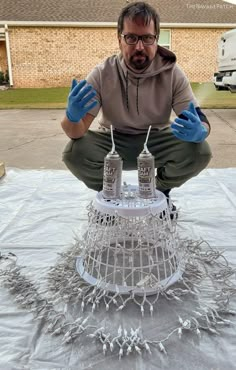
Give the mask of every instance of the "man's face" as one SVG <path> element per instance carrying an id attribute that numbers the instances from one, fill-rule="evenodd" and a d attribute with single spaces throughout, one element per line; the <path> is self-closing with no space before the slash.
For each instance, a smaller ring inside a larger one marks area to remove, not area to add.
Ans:
<path id="1" fill-rule="evenodd" d="M 119 35 L 119 46 L 122 54 L 127 66 L 137 70 L 141 70 L 145 68 L 150 65 L 155 56 L 157 49 L 157 44 L 156 40 L 152 45 L 144 45 L 141 39 L 139 39 L 136 45 L 128 45 L 123 37 Z M 151 20 L 150 24 L 145 26 L 143 23 L 142 19 L 136 19 L 135 22 L 130 20 L 129 18 L 124 18 L 124 25 L 122 33 L 123 35 L 130 34 L 134 34 L 139 36 L 144 35 L 154 35 L 156 34 L 153 20 Z"/>

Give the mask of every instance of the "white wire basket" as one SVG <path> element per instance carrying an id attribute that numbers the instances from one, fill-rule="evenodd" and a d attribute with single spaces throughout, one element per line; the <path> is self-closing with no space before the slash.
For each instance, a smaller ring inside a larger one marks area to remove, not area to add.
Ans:
<path id="1" fill-rule="evenodd" d="M 107 291 L 122 294 L 127 294 L 150 295 L 167 288 L 182 277 L 184 267 L 175 232 L 175 227 L 170 218 L 169 208 L 165 196 L 162 192 L 156 191 L 156 197 L 152 199 L 143 199 L 138 197 L 138 187 L 129 185 L 124 188 L 121 199 L 112 200 L 104 199 L 102 192 L 98 193 L 95 200 L 89 207 L 89 220 L 88 229 L 84 238 L 85 246 L 83 255 L 79 256 L 76 264 L 77 270 L 82 278 L 91 285 L 97 286 Z"/>

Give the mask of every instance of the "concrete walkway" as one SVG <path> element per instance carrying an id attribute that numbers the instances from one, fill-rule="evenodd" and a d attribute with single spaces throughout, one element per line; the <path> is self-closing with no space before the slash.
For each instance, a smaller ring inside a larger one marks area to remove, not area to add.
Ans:
<path id="1" fill-rule="evenodd" d="M 0 162 L 3 161 L 7 167 L 15 167 L 25 169 L 64 169 L 66 168 L 61 159 L 61 153 L 68 140 L 69 140 L 61 129 L 60 122 L 64 115 L 64 110 L 0 110 Z M 215 168 L 236 167 L 236 109 L 213 109 L 204 111 L 211 123 L 212 131 L 208 141 L 210 143 L 213 153 L 213 158 L 209 165 L 210 168 Z M 96 121 L 92 126 L 96 129 Z"/>

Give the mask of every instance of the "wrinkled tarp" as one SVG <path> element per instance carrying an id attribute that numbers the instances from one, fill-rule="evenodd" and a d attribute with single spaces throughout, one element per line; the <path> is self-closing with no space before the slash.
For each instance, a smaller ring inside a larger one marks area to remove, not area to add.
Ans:
<path id="1" fill-rule="evenodd" d="M 201 341 L 190 334 L 181 338 L 171 337 L 167 347 L 168 355 L 163 355 L 154 347 L 151 354 L 125 356 L 120 362 L 117 354 L 109 353 L 104 357 L 99 343 L 89 340 L 85 335 L 72 345 L 62 345 L 61 338 L 53 337 L 45 333 L 45 328 L 42 322 L 33 320 L 32 314 L 17 306 L 7 289 L 1 286 L 0 291 L 0 370 L 94 369 L 158 369 L 227 370 L 236 369 L 236 335 L 235 326 L 223 327 L 219 335 L 210 335 L 204 332 Z M 24 267 L 23 272 L 38 286 L 45 280 L 49 267 L 55 264 L 58 252 L 64 251 L 74 243 L 75 238 L 81 238 L 87 226 L 87 211 L 86 207 L 96 194 L 66 171 L 50 170 L 23 170 L 8 168 L 6 177 L 0 180 L 0 253 L 14 252 L 18 258 L 17 263 Z M 226 169 L 208 169 L 179 188 L 172 191 L 172 197 L 179 210 L 179 232 L 181 236 L 196 240 L 203 239 L 216 249 L 225 250 L 225 255 L 232 266 L 236 266 L 236 167 Z M 145 336 L 154 338 L 165 331 L 171 309 L 167 301 L 165 306 L 159 306 L 158 316 L 150 319 L 145 329 Z M 129 326 L 135 313 L 128 308 L 121 318 L 123 325 Z M 137 184 L 136 171 L 124 173 L 124 178 L 128 183 Z M 98 313 L 102 322 L 106 313 Z M 236 324 L 236 317 L 231 319 Z M 182 308 L 184 314 L 184 304 Z"/>

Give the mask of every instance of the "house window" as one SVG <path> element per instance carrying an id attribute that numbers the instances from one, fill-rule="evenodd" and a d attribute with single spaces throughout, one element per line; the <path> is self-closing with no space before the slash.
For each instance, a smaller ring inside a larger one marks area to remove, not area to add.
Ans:
<path id="1" fill-rule="evenodd" d="M 159 45 L 160 45 L 168 49 L 171 49 L 171 31 L 166 29 L 161 29 L 160 31 L 159 42 L 158 40 Z"/>

